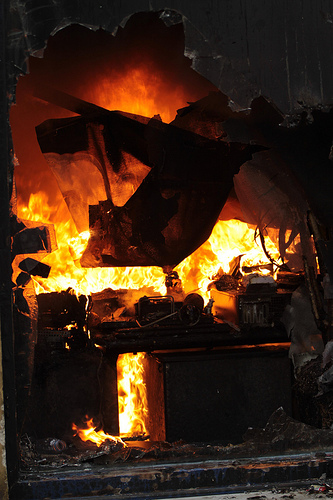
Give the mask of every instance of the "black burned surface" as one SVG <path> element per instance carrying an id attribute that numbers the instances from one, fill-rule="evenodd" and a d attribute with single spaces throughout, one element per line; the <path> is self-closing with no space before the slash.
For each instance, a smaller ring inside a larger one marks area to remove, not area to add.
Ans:
<path id="1" fill-rule="evenodd" d="M 163 10 L 166 5 L 158 0 L 152 0 L 150 4 L 143 0 L 116 4 L 105 1 L 99 4 L 91 3 L 80 5 L 63 0 L 55 4 L 46 2 L 42 9 L 35 10 L 35 2 L 23 2 L 11 7 L 8 25 L 11 29 L 9 39 L 11 64 L 8 84 L 14 85 L 17 75 L 26 71 L 26 52 L 40 55 L 50 34 L 62 27 L 75 22 L 83 25 L 101 27 L 111 32 L 132 14 L 150 11 L 157 12 L 168 27 L 184 22 L 186 52 L 192 61 L 193 68 L 215 84 L 243 107 L 247 107 L 252 98 L 260 93 L 270 97 L 285 113 L 303 103 L 308 106 L 318 102 L 325 105 L 332 102 L 332 81 L 331 64 L 326 60 L 331 48 L 332 30 L 332 4 L 324 1 L 320 7 L 310 0 L 300 3 L 291 3 L 286 0 L 272 4 L 262 0 L 254 3 L 234 2 L 207 4 L 186 0 L 179 0 L 172 4 L 175 10 Z"/>
<path id="2" fill-rule="evenodd" d="M 274 456 L 270 458 L 225 460 L 202 460 L 176 464 L 174 460 L 159 464 L 143 463 L 135 465 L 132 461 L 130 469 L 121 463 L 115 464 L 111 467 L 96 466 L 86 463 L 84 473 L 76 469 L 69 471 L 64 470 L 31 472 L 22 472 L 15 491 L 19 500 L 41 500 L 45 498 L 57 498 L 91 496 L 97 499 L 101 495 L 118 499 L 123 498 L 158 498 L 162 497 L 173 498 L 182 496 L 190 491 L 197 493 L 221 493 L 237 491 L 241 488 L 245 491 L 261 488 L 267 488 L 268 484 L 279 484 L 279 488 L 285 493 L 294 481 L 299 481 L 295 484 L 300 486 L 300 482 L 311 485 L 319 480 L 322 485 L 324 480 L 332 465 L 332 458 L 330 454 L 321 453 L 312 456 L 308 454 L 290 457 Z"/>
<path id="3" fill-rule="evenodd" d="M 280 342 L 289 342 L 284 329 L 260 328 L 241 333 L 226 324 L 205 324 L 204 321 L 202 323 L 192 327 L 185 327 L 181 325 L 172 325 L 155 327 L 131 328 L 123 328 L 117 331 L 114 330 L 115 326 L 106 324 L 102 328 L 100 332 L 96 332 L 93 336 L 94 342 L 104 347 L 112 349 L 113 352 L 148 352 L 154 350 L 169 349 L 202 348 L 209 349 L 221 346 L 228 346 L 250 344 L 250 345 L 257 344 Z"/>
<path id="4" fill-rule="evenodd" d="M 124 445 L 107 441 L 99 447 L 91 442 L 82 443 L 78 438 L 73 438 L 65 450 L 57 453 L 47 448 L 45 439 L 37 441 L 24 436 L 21 442 L 21 455 L 22 467 L 26 471 L 50 470 L 88 463 L 109 466 L 119 463 L 129 462 L 139 463 L 173 461 L 199 461 L 205 459 L 219 460 L 243 458 L 251 456 L 271 456 L 291 453 L 318 452 L 318 456 L 325 456 L 325 452 L 331 449 L 333 442 L 333 431 L 317 429 L 292 419 L 280 408 L 272 415 L 263 429 L 249 429 L 244 436 L 244 442 L 238 445 L 230 445 L 225 446 L 199 443 L 191 444 L 181 441 L 172 443 L 143 441 L 128 442 Z"/>

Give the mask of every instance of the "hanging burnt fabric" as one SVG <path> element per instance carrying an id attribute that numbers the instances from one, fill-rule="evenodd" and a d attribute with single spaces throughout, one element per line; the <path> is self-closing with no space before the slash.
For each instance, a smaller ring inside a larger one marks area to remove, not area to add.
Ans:
<path id="1" fill-rule="evenodd" d="M 72 118 L 48 120 L 37 127 L 37 136 L 42 151 L 55 175 L 79 231 L 89 229 L 91 234 L 87 247 L 81 259 L 81 264 L 86 267 L 109 266 L 175 266 L 202 244 L 209 236 L 233 184 L 233 176 L 244 162 L 251 158 L 251 146 L 208 139 L 189 131 L 163 123 L 157 118 L 152 119 L 118 112 L 109 112 L 101 108 L 101 113 L 92 112 L 85 116 Z"/>

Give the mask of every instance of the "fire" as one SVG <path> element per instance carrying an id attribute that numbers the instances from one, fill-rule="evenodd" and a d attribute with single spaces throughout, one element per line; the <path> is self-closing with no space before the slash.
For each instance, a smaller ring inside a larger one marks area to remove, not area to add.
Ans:
<path id="1" fill-rule="evenodd" d="M 177 266 L 176 270 L 183 281 L 187 281 L 187 293 L 191 290 L 198 290 L 208 300 L 207 288 L 213 277 L 221 270 L 227 274 L 230 272 L 230 264 L 234 258 L 242 255 L 241 262 L 241 266 L 250 266 L 270 264 L 270 261 L 264 252 L 257 238 L 255 238 L 255 226 L 247 224 L 238 220 L 230 220 L 226 221 L 218 221 L 213 230 L 209 239 L 198 249 Z M 267 235 L 264 242 L 271 257 L 277 262 L 279 262 L 279 253 L 277 247 Z"/>
<path id="2" fill-rule="evenodd" d="M 101 291 L 106 288 L 139 290 L 146 287 L 153 288 L 156 293 L 165 294 L 165 277 L 161 268 L 155 267 L 131 268 L 81 268 L 80 260 L 89 238 L 89 230 L 79 234 L 61 193 L 48 193 L 46 185 L 45 190 L 31 194 L 28 204 L 23 203 L 19 191 L 17 207 L 19 218 L 54 224 L 58 249 L 43 257 L 43 262 L 51 266 L 51 271 L 48 278 L 33 277 L 37 293 L 60 291 L 70 288 L 78 294 L 87 295 Z M 175 117 L 177 109 L 184 107 L 189 99 L 196 100 L 200 95 L 189 94 L 183 83 L 166 74 L 151 61 L 144 61 L 140 58 L 126 65 L 119 71 L 112 66 L 97 78 L 77 89 L 77 96 L 110 110 L 116 109 L 149 117 L 159 114 L 167 124 Z M 197 290 L 208 300 L 207 286 L 215 274 L 221 269 L 227 273 L 229 269 L 229 263 L 235 256 L 247 253 L 242 259 L 243 264 L 251 265 L 270 262 L 254 239 L 254 228 L 239 221 L 219 221 L 208 241 L 190 256 L 177 266 L 176 270 L 181 278 L 185 294 Z M 267 238 L 267 246 L 271 255 L 277 260 L 279 253 L 271 241 Z M 17 176 L 24 175 L 18 167 Z M 37 101 L 32 101 L 35 106 L 40 105 Z M 125 190 L 119 190 L 123 198 Z"/>
<path id="3" fill-rule="evenodd" d="M 147 405 L 146 386 L 143 380 L 143 373 L 144 369 L 143 365 L 144 353 L 133 354 L 129 353 L 120 355 L 117 362 L 118 392 L 119 416 L 119 422 L 120 436 L 139 436 L 147 433 L 146 424 L 148 413 Z"/>
<path id="4" fill-rule="evenodd" d="M 18 214 L 20 218 L 54 224 L 57 239 L 58 249 L 44 257 L 43 262 L 51 266 L 51 272 L 47 279 L 36 276 L 33 277 L 37 293 L 59 291 L 71 288 L 78 294 L 89 294 L 101 291 L 106 288 L 139 290 L 145 287 L 152 287 L 156 293 L 165 294 L 165 276 L 161 268 L 156 267 L 108 268 L 82 268 L 79 261 L 88 241 L 89 231 L 79 234 L 72 219 L 65 203 L 60 194 L 55 204 L 49 204 L 48 197 L 45 192 L 39 192 L 30 196 L 28 207 L 18 203 Z M 218 221 L 209 239 L 198 249 L 175 268 L 181 278 L 185 293 L 197 290 L 208 300 L 207 286 L 220 269 L 228 273 L 232 259 L 242 254 L 241 265 L 251 266 L 270 262 L 264 253 L 259 242 L 255 237 L 255 227 L 238 220 L 228 221 Z M 265 240 L 266 247 L 271 257 L 278 261 L 279 253 L 273 241 L 267 236 Z"/>
<path id="5" fill-rule="evenodd" d="M 119 415 L 119 424 L 120 436 L 125 437 L 134 436 L 141 436 L 147 434 L 146 422 L 148 414 L 146 388 L 143 378 L 144 365 L 143 365 L 144 353 L 135 354 L 125 354 L 119 355 L 117 365 L 118 393 Z M 83 427 L 81 427 L 73 423 L 72 428 L 82 441 L 90 441 L 94 443 L 99 447 L 107 440 L 127 446 L 120 437 L 114 436 L 107 434 L 102 430 L 97 431 L 92 418 L 87 417 Z"/>
<path id="6" fill-rule="evenodd" d="M 79 260 L 86 246 L 89 236 L 89 232 L 84 232 L 79 234 L 72 219 L 65 203 L 60 194 L 55 204 L 49 204 L 48 195 L 41 191 L 30 195 L 28 206 L 18 203 L 18 216 L 24 219 L 54 224 L 58 249 L 43 258 L 43 262 L 51 266 L 51 271 L 47 280 L 37 276 L 33 277 L 36 287 L 36 294 L 40 293 L 65 290 L 71 288 L 78 294 L 88 295 L 110 287 L 116 289 L 138 289 L 152 286 L 157 290 L 163 290 L 164 275 L 161 269 L 156 267 L 146 268 L 101 268 L 89 269 L 81 267 Z"/>
<path id="7" fill-rule="evenodd" d="M 82 441 L 87 442 L 85 441 L 90 441 L 94 443 L 99 447 L 107 441 L 109 441 L 122 444 L 125 448 L 127 445 L 118 437 L 107 434 L 102 430 L 96 431 L 97 427 L 93 424 L 93 418 L 89 419 L 87 415 L 86 417 L 87 419 L 85 423 L 85 428 L 81 428 L 74 423 L 72 425 L 72 429 L 76 433 L 73 435 L 78 435 Z"/>
<path id="8" fill-rule="evenodd" d="M 152 67 L 151 63 L 147 63 L 134 67 L 130 67 L 120 74 L 113 74 L 108 76 L 94 84 L 90 89 L 83 89 L 85 99 L 95 104 L 110 110 L 120 110 L 144 116 L 151 117 L 159 115 L 166 124 L 173 120 L 176 114 L 176 110 L 187 105 L 188 97 L 183 86 L 179 84 L 175 84 L 166 79 L 159 69 Z"/>

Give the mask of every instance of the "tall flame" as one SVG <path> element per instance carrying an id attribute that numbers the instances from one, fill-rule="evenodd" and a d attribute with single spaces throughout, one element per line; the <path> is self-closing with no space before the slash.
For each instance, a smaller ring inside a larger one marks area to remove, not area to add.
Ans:
<path id="1" fill-rule="evenodd" d="M 120 355 L 117 362 L 118 390 L 119 418 L 119 422 L 120 436 L 139 436 L 147 433 L 146 424 L 148 413 L 146 390 L 146 386 L 143 380 L 143 373 L 144 369 L 143 365 L 144 353 L 135 354 L 129 353 Z"/>
<path id="2" fill-rule="evenodd" d="M 119 428 L 121 437 L 135 437 L 147 434 L 146 424 L 148 415 L 146 388 L 143 378 L 143 374 L 144 368 L 143 363 L 144 353 L 133 354 L 129 354 L 118 355 L 117 368 L 118 396 L 119 412 Z M 90 441 L 94 443 L 99 447 L 107 440 L 117 443 L 125 444 L 120 437 L 114 436 L 107 434 L 102 430 L 98 430 L 92 419 L 87 416 L 83 426 L 79 426 L 74 423 L 71 425 L 75 435 L 79 436 L 82 441 Z"/>

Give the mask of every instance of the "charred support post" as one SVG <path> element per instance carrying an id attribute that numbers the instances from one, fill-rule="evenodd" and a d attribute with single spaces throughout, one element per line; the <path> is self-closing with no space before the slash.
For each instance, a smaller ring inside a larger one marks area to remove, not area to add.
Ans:
<path id="1" fill-rule="evenodd" d="M 308 224 L 313 237 L 317 252 L 319 267 L 323 279 L 322 283 L 324 290 L 324 300 L 326 305 L 327 321 L 327 326 L 324 339 L 325 343 L 333 339 L 333 310 L 332 287 L 331 283 L 333 282 L 332 265 L 332 238 L 328 239 L 323 236 L 324 230 L 319 224 L 313 213 L 309 210 L 308 215 Z M 326 233 L 329 234 L 330 232 L 326 227 Z"/>
<path id="2" fill-rule="evenodd" d="M 105 432 L 106 432 L 112 435 L 119 435 L 119 416 L 118 401 L 117 378 L 117 357 L 111 354 L 103 362 L 100 373 L 101 393 L 101 411 Z"/>

